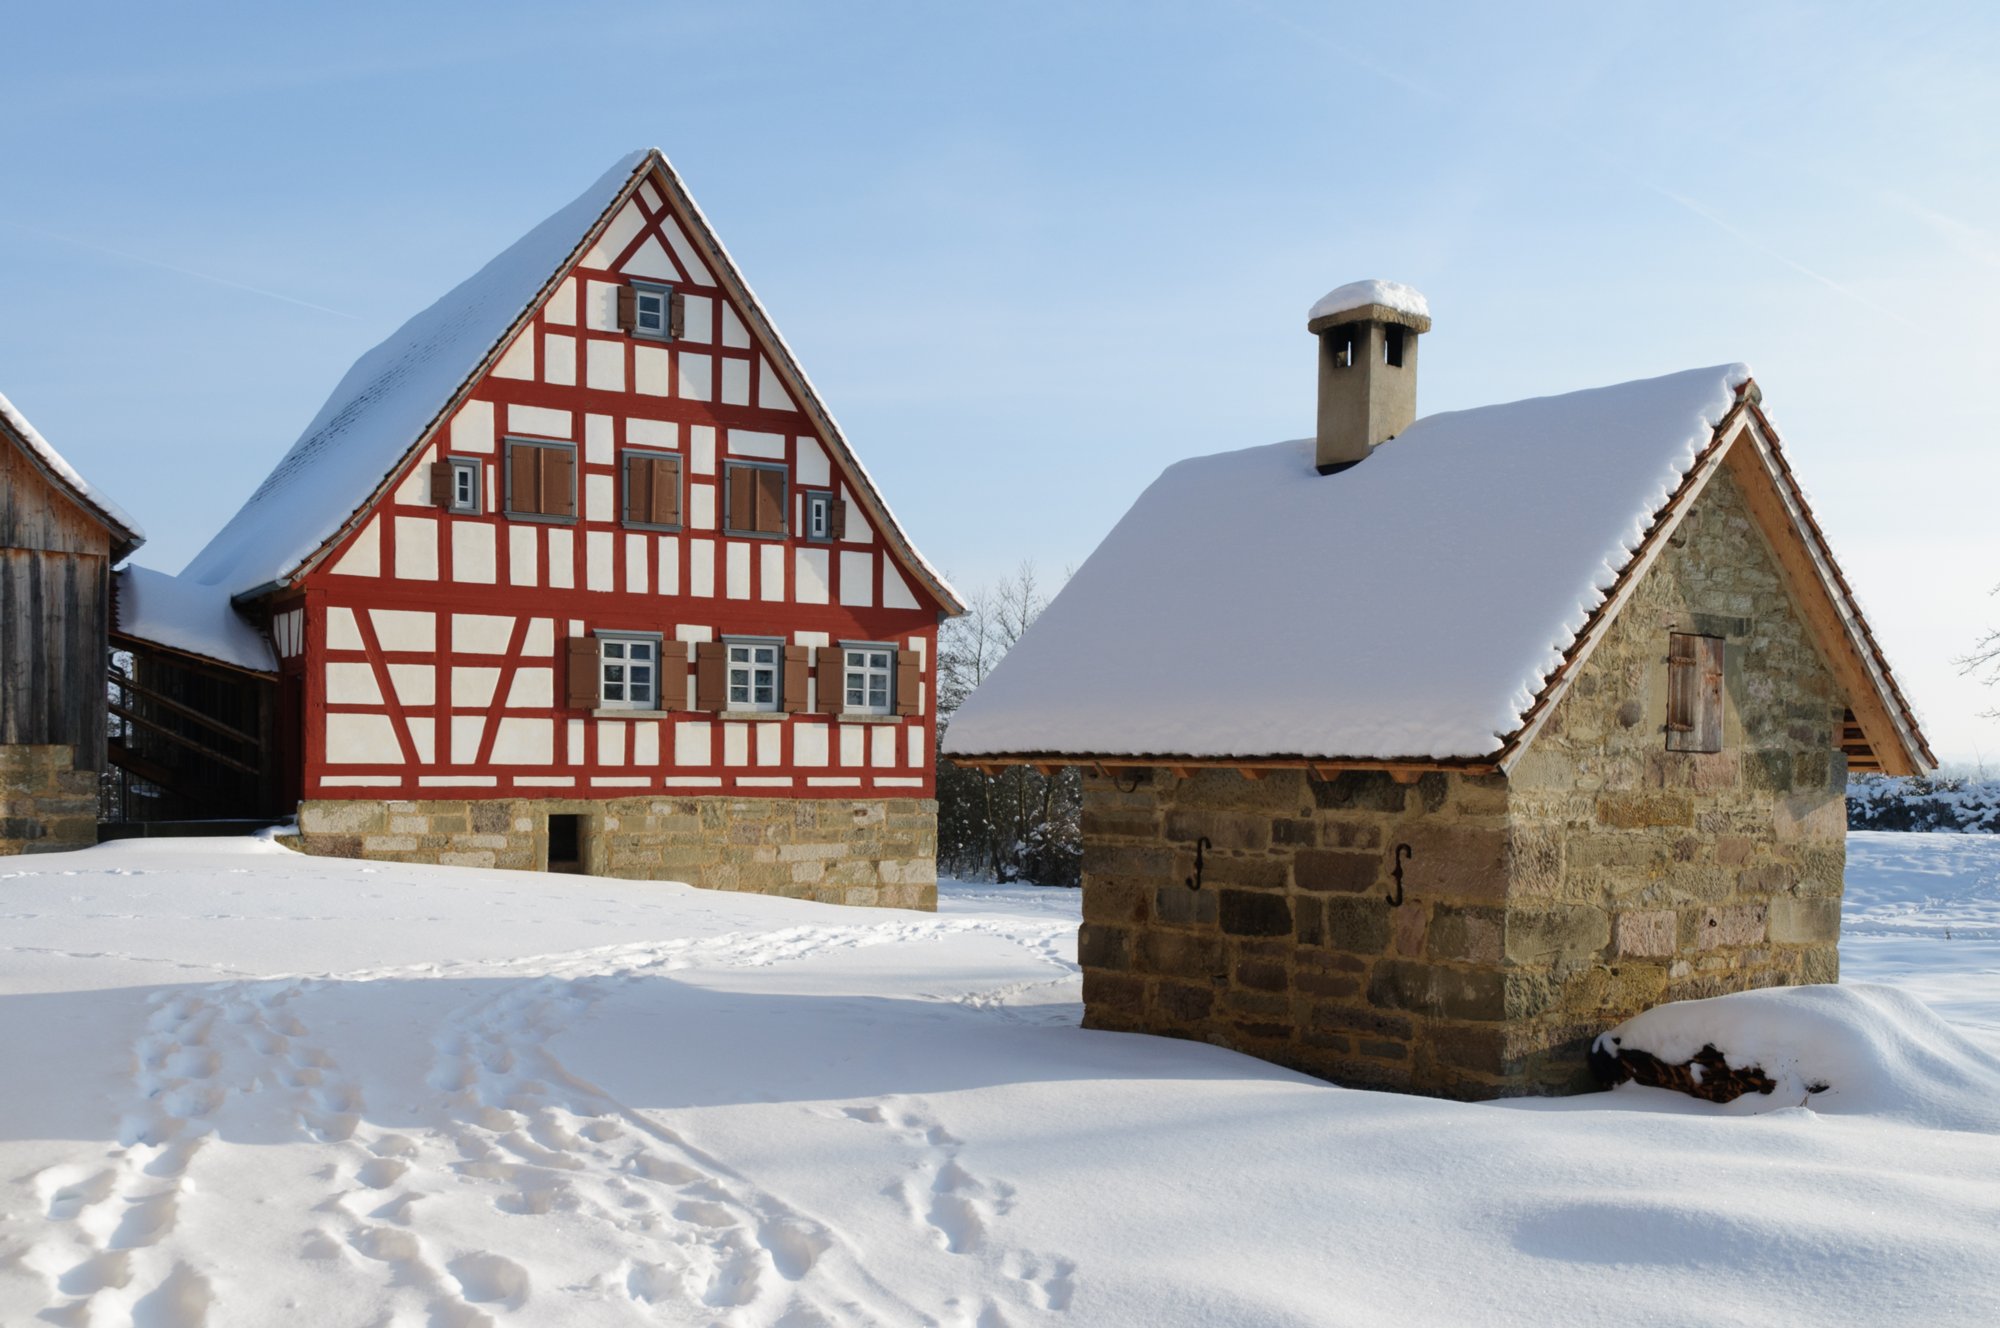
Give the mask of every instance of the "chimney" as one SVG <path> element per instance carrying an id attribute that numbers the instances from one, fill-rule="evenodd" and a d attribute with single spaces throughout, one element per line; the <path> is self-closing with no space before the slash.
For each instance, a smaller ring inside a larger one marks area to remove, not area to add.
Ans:
<path id="1" fill-rule="evenodd" d="M 1320 299 L 1309 312 L 1308 330 L 1319 341 L 1316 469 L 1322 475 L 1337 473 L 1365 459 L 1373 447 L 1403 431 L 1416 417 L 1417 339 L 1432 327 L 1426 299 L 1413 288 L 1394 282 L 1371 280 L 1345 284 Z"/>

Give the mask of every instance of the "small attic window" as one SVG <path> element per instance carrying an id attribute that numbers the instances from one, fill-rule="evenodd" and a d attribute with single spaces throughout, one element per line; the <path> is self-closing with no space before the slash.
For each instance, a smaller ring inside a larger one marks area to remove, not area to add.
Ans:
<path id="1" fill-rule="evenodd" d="M 1403 367 L 1405 358 L 1406 329 L 1399 325 L 1390 324 L 1384 328 L 1384 360 L 1387 365 L 1393 367 Z"/>
<path id="2" fill-rule="evenodd" d="M 1710 753 L 1722 751 L 1723 725 L 1724 639 L 1716 637 L 1671 632 L 1668 659 L 1668 712 L 1666 725 L 1667 749 L 1671 751 Z"/>
<path id="3" fill-rule="evenodd" d="M 659 340 L 674 340 L 682 334 L 683 302 L 678 293 L 669 285 L 636 280 L 631 285 L 619 288 L 617 295 L 617 322 L 620 329 L 636 337 Z"/>

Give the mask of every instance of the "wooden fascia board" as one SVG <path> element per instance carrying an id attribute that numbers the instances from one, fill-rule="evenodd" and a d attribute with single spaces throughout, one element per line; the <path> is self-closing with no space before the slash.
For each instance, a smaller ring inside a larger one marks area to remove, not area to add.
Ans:
<path id="1" fill-rule="evenodd" d="M 663 155 L 655 151 L 648 164 L 676 211 L 687 218 L 694 242 L 702 247 L 719 282 L 743 306 L 754 338 L 784 380 L 800 407 L 837 454 L 835 460 L 866 506 L 874 528 L 881 532 L 905 569 L 918 579 L 947 616 L 956 617 L 965 612 L 965 605 L 919 554 L 890 509 L 788 345 L 701 210 Z"/>
<path id="2" fill-rule="evenodd" d="M 280 677 L 279 672 L 252 669 L 141 637 L 119 628 L 112 628 L 107 635 L 112 648 L 169 655 L 205 670 L 232 680 L 246 677 L 275 682 Z"/>
<path id="3" fill-rule="evenodd" d="M 0 422 L 0 429 L 33 469 L 39 474 L 65 499 L 82 511 L 86 518 L 105 529 L 109 537 L 108 552 L 111 565 L 121 562 L 144 543 L 144 539 L 111 516 L 70 483 L 68 479 L 50 467 L 37 449 Z"/>
<path id="4" fill-rule="evenodd" d="M 1823 659 L 1840 684 L 1881 769 L 1890 774 L 1911 776 L 1936 764 L 1888 669 L 1779 448 L 1764 428 L 1751 429 L 1748 445 L 1732 449 L 1728 467 L 1753 517 L 1773 551 L 1792 598 L 1810 628 Z"/>
<path id="5" fill-rule="evenodd" d="M 461 407 L 477 385 L 481 383 L 526 324 L 598 238 L 615 215 L 636 192 L 658 154 L 656 149 L 636 170 L 593 223 L 461 383 L 446 404 L 419 432 L 418 436 L 337 531 L 293 569 L 270 583 L 272 593 L 295 584 L 313 570 L 359 528 L 393 487 L 413 456 L 431 443 L 444 423 Z"/>
<path id="6" fill-rule="evenodd" d="M 1602 603 L 1593 611 L 1582 632 L 1526 714 L 1523 724 L 1507 738 L 1496 760 L 1501 771 L 1509 774 L 1541 731 L 1644 578 L 1730 451 L 1748 428 L 1748 405 L 1755 386 L 1747 381 L 1738 391 L 1738 400 L 1715 427 L 1711 439 L 1655 519 Z"/>

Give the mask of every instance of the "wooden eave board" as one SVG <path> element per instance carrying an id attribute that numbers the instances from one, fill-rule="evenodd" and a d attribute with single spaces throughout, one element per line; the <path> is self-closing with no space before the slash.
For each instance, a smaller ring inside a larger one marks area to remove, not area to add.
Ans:
<path id="1" fill-rule="evenodd" d="M 37 450 L 0 419 L 0 431 L 26 462 L 54 491 L 79 510 L 87 519 L 105 530 L 108 536 L 108 553 L 111 563 L 120 562 L 143 543 L 143 539 L 105 511 L 85 494 L 76 489 L 65 476 L 49 466 Z"/>

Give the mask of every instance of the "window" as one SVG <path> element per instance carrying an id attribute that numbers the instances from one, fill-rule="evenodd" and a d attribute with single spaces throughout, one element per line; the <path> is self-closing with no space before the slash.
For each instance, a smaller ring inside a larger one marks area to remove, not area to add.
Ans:
<path id="1" fill-rule="evenodd" d="M 663 455 L 630 451 L 624 457 L 625 502 L 624 515 L 625 525 L 653 529 L 679 529 L 681 522 L 681 458 L 676 455 Z"/>
<path id="2" fill-rule="evenodd" d="M 453 457 L 432 464 L 430 472 L 430 499 L 433 504 L 457 514 L 477 514 L 482 510 L 483 466 L 476 458 Z"/>
<path id="3" fill-rule="evenodd" d="M 1667 750 L 1689 752 L 1720 752 L 1723 744 L 1724 646 L 1723 638 L 1671 632 L 1668 659 L 1668 713 L 1666 725 Z"/>
<path id="4" fill-rule="evenodd" d="M 886 715 L 892 713 L 893 681 L 896 663 L 896 652 L 892 647 L 879 645 L 844 646 L 844 711 L 850 713 Z"/>
<path id="5" fill-rule="evenodd" d="M 783 467 L 730 462 L 726 467 L 726 494 L 725 533 L 782 536 L 786 533 L 787 476 Z"/>
<path id="6" fill-rule="evenodd" d="M 620 329 L 634 336 L 660 340 L 674 339 L 681 334 L 681 299 L 671 286 L 648 282 L 638 281 L 617 291 L 617 322 Z"/>
<path id="7" fill-rule="evenodd" d="M 740 641 L 727 641 L 727 709 L 734 711 L 778 711 L 780 707 L 780 671 L 784 658 L 782 645 L 776 642 Z"/>
<path id="8" fill-rule="evenodd" d="M 575 515 L 574 488 L 574 446 L 564 443 L 536 442 L 509 438 L 507 442 L 507 477 L 506 507 L 509 515 L 531 519 L 573 520 Z"/>
<path id="9" fill-rule="evenodd" d="M 828 492 L 808 492 L 805 496 L 805 523 L 804 536 L 807 540 L 817 542 L 829 542 L 834 538 L 832 527 L 832 495 Z"/>
<path id="10" fill-rule="evenodd" d="M 604 708 L 652 710 L 657 708 L 658 686 L 659 639 L 636 636 L 600 635 L 597 639 L 599 651 L 599 706 Z"/>

